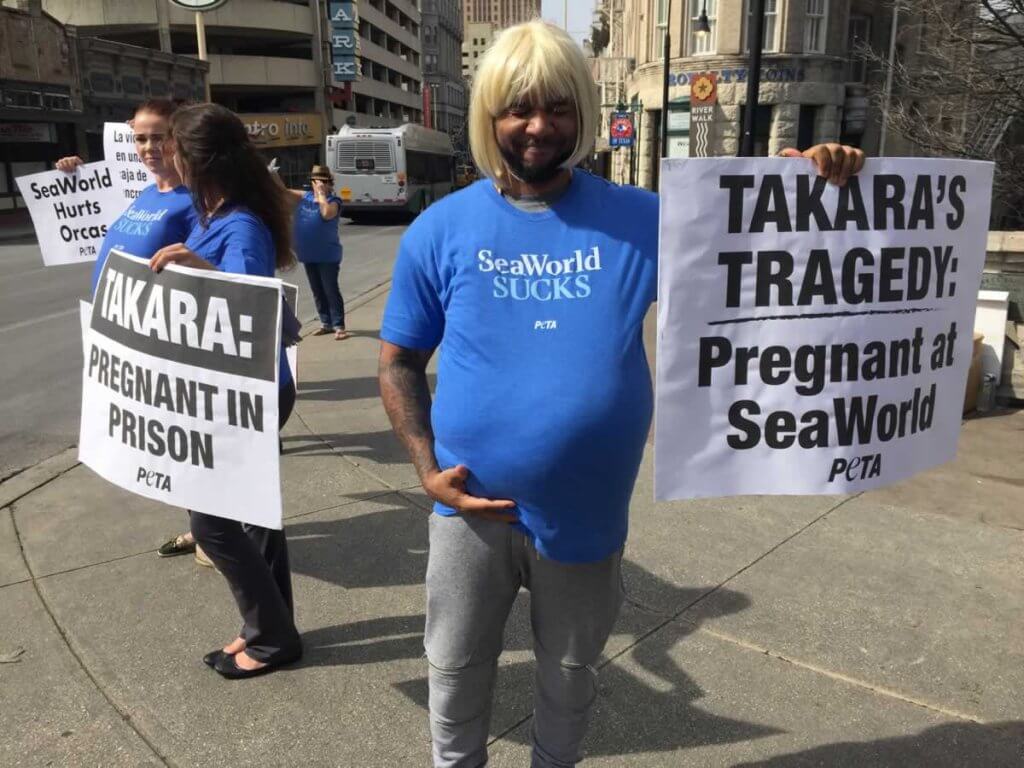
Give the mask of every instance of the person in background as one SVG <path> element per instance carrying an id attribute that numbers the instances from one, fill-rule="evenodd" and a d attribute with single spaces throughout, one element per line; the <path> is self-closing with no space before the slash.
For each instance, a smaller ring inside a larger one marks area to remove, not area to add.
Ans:
<path id="1" fill-rule="evenodd" d="M 146 187 L 127 209 L 109 228 L 96 260 L 91 280 L 93 295 L 109 251 L 114 248 L 142 258 L 148 258 L 164 246 L 184 240 L 198 222 L 198 215 L 188 191 L 182 184 L 165 141 L 168 131 L 169 119 L 177 108 L 173 102 L 162 99 L 152 99 L 138 105 L 129 124 L 133 129 L 135 150 L 155 182 Z M 158 554 L 163 558 L 195 552 L 195 562 L 205 566 L 213 566 L 188 532 L 174 537 L 159 547 Z M 56 169 L 72 174 L 83 161 L 76 155 L 57 160 Z"/>
<path id="2" fill-rule="evenodd" d="M 170 135 L 177 167 L 199 213 L 200 220 L 186 240 L 157 250 L 149 263 L 155 272 L 171 264 L 236 273 L 273 277 L 276 269 L 290 265 L 292 258 L 288 203 L 281 188 L 254 147 L 241 120 L 229 110 L 217 104 L 200 104 L 179 109 L 170 122 Z M 191 511 L 191 531 L 198 545 L 202 547 L 228 582 L 243 621 L 242 632 L 223 647 L 207 654 L 202 661 L 227 679 L 239 679 L 264 674 L 302 657 L 302 643 L 294 622 L 291 579 L 285 532 Z M 294 405 L 296 392 L 287 357 L 281 350 L 279 374 L 279 425 L 284 426 Z"/>
<path id="3" fill-rule="evenodd" d="M 295 254 L 305 269 L 321 325 L 312 335 L 334 334 L 335 340 L 344 340 L 350 336 L 345 327 L 344 301 L 339 286 L 339 273 L 343 252 L 339 237 L 339 219 L 343 202 L 333 192 L 333 176 L 325 166 L 314 165 L 311 172 L 311 191 L 287 189 L 296 206 L 293 224 Z"/>

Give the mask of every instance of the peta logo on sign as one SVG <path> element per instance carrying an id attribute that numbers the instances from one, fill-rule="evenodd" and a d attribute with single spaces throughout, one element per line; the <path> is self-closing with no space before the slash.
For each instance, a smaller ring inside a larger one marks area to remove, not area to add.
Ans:
<path id="1" fill-rule="evenodd" d="M 162 491 L 171 491 L 171 480 L 169 475 L 157 471 L 149 470 L 140 466 L 137 471 L 136 482 L 143 483 L 148 487 L 155 488 Z"/>
<path id="2" fill-rule="evenodd" d="M 839 457 L 833 460 L 828 479 L 830 483 L 835 481 L 837 477 L 844 477 L 848 483 L 857 480 L 864 480 L 880 476 L 882 467 L 881 454 L 868 454 L 861 457 L 854 457 L 850 459 Z"/>

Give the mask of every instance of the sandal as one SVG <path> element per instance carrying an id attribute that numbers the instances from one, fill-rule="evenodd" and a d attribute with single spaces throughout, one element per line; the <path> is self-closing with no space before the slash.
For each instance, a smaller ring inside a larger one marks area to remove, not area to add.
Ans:
<path id="1" fill-rule="evenodd" d="M 171 557 L 190 553 L 196 551 L 196 545 L 194 541 L 188 538 L 187 534 L 181 534 L 166 542 L 158 548 L 157 553 L 159 557 Z"/>
<path id="2" fill-rule="evenodd" d="M 209 557 L 199 546 L 194 546 L 195 556 L 195 562 L 201 566 L 215 568 L 213 561 Z"/>
<path id="3" fill-rule="evenodd" d="M 314 331 L 313 331 L 311 335 L 316 336 L 320 336 L 330 334 L 332 331 L 332 329 L 325 327 L 321 327 Z"/>
<path id="4" fill-rule="evenodd" d="M 343 328 L 335 330 L 335 340 L 344 340 L 350 338 L 350 333 Z"/>

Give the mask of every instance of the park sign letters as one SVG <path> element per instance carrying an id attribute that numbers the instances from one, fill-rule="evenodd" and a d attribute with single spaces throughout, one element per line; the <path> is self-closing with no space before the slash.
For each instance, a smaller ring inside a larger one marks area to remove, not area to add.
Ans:
<path id="1" fill-rule="evenodd" d="M 114 250 L 106 260 L 91 309 L 83 313 L 83 392 L 78 458 L 104 478 L 125 489 L 165 503 L 270 528 L 281 528 L 278 432 L 278 365 L 280 350 L 281 282 L 275 279 L 171 266 L 155 274 L 144 261 Z"/>
<path id="2" fill-rule="evenodd" d="M 809 494 L 857 492 L 890 483 L 954 458 L 971 353 L 974 310 L 985 254 L 993 168 L 991 163 L 945 160 L 872 160 L 843 187 L 828 184 L 804 161 L 777 159 L 695 159 L 665 162 L 661 199 L 655 471 L 655 496 L 664 499 L 750 494 Z"/>

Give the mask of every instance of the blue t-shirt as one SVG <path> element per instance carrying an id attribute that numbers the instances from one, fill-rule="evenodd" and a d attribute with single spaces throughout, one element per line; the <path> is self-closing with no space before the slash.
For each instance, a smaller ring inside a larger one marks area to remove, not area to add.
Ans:
<path id="1" fill-rule="evenodd" d="M 629 503 L 652 417 L 652 387 L 642 339 L 643 318 L 656 296 L 658 208 L 656 195 L 634 188 L 616 186 L 582 171 L 574 171 L 569 187 L 547 212 L 522 212 L 503 199 L 489 180 L 482 180 L 434 204 L 411 225 L 401 242 L 381 331 L 383 340 L 408 348 L 440 350 L 436 391 L 431 413 L 437 459 L 443 470 L 462 463 L 471 470 L 466 490 L 477 496 L 514 499 L 520 528 L 530 534 L 540 554 L 562 562 L 595 562 L 617 551 L 626 541 Z M 435 503 L 436 513 L 455 514 L 451 509 Z"/>
<path id="2" fill-rule="evenodd" d="M 115 248 L 146 260 L 162 247 L 184 241 L 199 220 L 189 192 L 183 185 L 166 192 L 160 192 L 154 184 L 145 188 L 129 207 L 110 227 L 103 241 L 92 275 L 92 293 L 94 293 L 109 251 Z"/>
<path id="3" fill-rule="evenodd" d="M 270 277 L 274 277 L 276 260 L 273 239 L 269 228 L 249 210 L 241 208 L 232 208 L 225 213 L 213 217 L 205 227 L 200 224 L 195 227 L 185 242 L 185 246 L 223 272 Z M 282 347 L 279 364 L 279 387 L 283 387 L 293 380 L 285 353 Z"/>
<path id="4" fill-rule="evenodd" d="M 299 200 L 295 213 L 293 224 L 293 238 L 295 253 L 301 263 L 339 263 L 342 257 L 342 248 L 339 238 L 339 216 L 325 221 L 321 214 L 319 205 L 316 201 L 312 192 L 308 192 Z M 340 212 L 342 202 L 339 197 L 330 195 L 327 202 L 338 204 Z"/>

